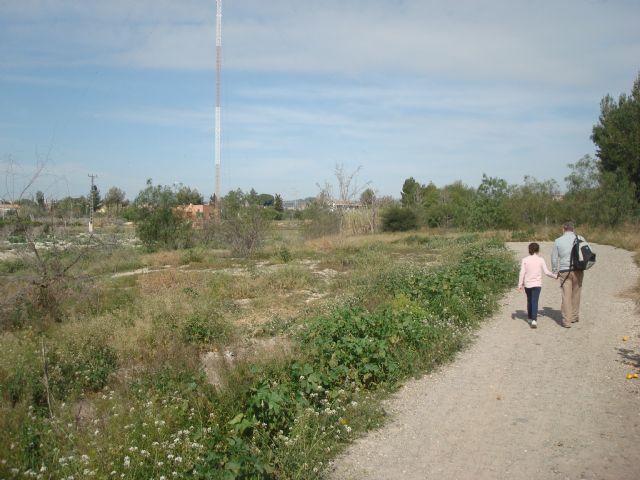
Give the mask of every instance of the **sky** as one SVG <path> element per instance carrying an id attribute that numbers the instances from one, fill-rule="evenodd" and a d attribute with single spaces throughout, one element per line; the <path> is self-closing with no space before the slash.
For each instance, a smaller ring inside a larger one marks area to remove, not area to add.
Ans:
<path id="1" fill-rule="evenodd" d="M 628 93 L 640 70 L 640 3 L 636 0 L 324 0 L 224 0 L 222 7 L 222 191 L 253 189 L 291 199 L 317 195 L 324 182 L 335 183 L 336 164 L 357 175 L 358 186 L 369 185 L 381 195 L 399 196 L 405 178 L 443 186 L 458 180 L 477 187 L 484 173 L 518 184 L 527 174 L 540 180 L 555 179 L 563 187 L 569 164 L 596 150 L 590 138 L 603 96 Z M 25 196 L 40 190 L 50 199 L 87 194 L 92 173 L 102 194 L 115 185 L 133 199 L 151 177 L 154 184 L 190 186 L 208 198 L 214 191 L 215 24 L 216 0 L 0 0 L 0 198 L 16 198 L 40 165 L 44 167 Z"/>

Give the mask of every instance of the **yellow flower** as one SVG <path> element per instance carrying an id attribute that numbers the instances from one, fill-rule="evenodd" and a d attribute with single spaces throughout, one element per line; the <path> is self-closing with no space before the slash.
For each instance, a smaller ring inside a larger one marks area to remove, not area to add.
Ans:
<path id="1" fill-rule="evenodd" d="M 630 379 L 634 378 L 634 374 L 628 373 L 630 374 L 627 374 L 626 378 L 629 379 Z"/>
<path id="2" fill-rule="evenodd" d="M 339 419 L 339 423 L 342 425 L 346 425 L 348 422 L 349 421 L 345 418 L 341 417 Z"/>

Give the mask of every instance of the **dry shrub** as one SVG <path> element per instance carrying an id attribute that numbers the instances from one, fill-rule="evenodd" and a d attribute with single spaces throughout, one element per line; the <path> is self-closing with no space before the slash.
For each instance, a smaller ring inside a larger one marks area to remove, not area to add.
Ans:
<path id="1" fill-rule="evenodd" d="M 182 290 L 186 288 L 194 290 L 201 290 L 207 279 L 210 275 L 202 272 L 190 272 L 171 269 L 161 271 L 138 275 L 138 283 L 141 296 L 151 295 L 168 290 Z"/>
<path id="2" fill-rule="evenodd" d="M 360 208 L 362 209 L 348 210 L 343 213 L 341 224 L 341 233 L 348 235 L 363 235 L 372 233 L 372 213 L 370 209 L 366 208 Z"/>

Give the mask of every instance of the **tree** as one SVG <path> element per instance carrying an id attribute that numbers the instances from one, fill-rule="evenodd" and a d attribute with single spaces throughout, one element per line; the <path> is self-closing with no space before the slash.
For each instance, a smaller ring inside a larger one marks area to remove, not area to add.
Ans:
<path id="1" fill-rule="evenodd" d="M 284 211 L 283 200 L 280 194 L 276 194 L 274 198 L 274 209 L 278 212 L 282 213 Z"/>
<path id="2" fill-rule="evenodd" d="M 512 225 L 508 214 L 508 210 L 506 202 L 509 196 L 509 187 L 506 180 L 495 177 L 489 177 L 485 174 L 483 174 L 482 182 L 478 188 L 476 197 L 472 209 L 473 213 L 472 222 L 472 227 L 482 230 L 493 228 L 510 228 Z"/>
<path id="3" fill-rule="evenodd" d="M 409 177 L 411 178 L 406 179 L 403 185 L 401 193 L 401 203 L 403 207 L 414 208 L 420 206 L 422 203 L 422 185 L 417 182 L 413 177 Z"/>
<path id="4" fill-rule="evenodd" d="M 151 179 L 148 179 L 146 188 L 139 193 L 134 202 L 138 210 L 139 218 L 136 227 L 138 237 L 149 250 L 153 250 L 159 247 L 174 248 L 189 246 L 192 240 L 192 231 L 191 224 L 178 213 L 175 208 L 178 204 L 176 196 L 170 187 L 160 185 L 154 186 Z"/>
<path id="5" fill-rule="evenodd" d="M 275 200 L 273 195 L 262 193 L 264 194 L 259 194 L 257 197 L 257 203 L 265 207 L 273 206 Z"/>
<path id="6" fill-rule="evenodd" d="M 430 227 L 435 227 L 440 224 L 441 208 L 441 197 L 440 192 L 436 185 L 431 181 L 427 186 L 422 186 L 420 216 L 423 221 L 422 223 L 427 225 Z"/>
<path id="7" fill-rule="evenodd" d="M 374 234 L 378 226 L 378 214 L 380 207 L 380 203 L 375 192 L 372 188 L 368 188 L 363 191 L 360 197 L 360 202 L 364 209 L 369 223 L 370 232 Z"/>
<path id="8" fill-rule="evenodd" d="M 414 210 L 410 208 L 395 205 L 388 208 L 382 215 L 382 227 L 384 231 L 404 231 L 413 230 L 418 227 L 418 219 Z"/>
<path id="9" fill-rule="evenodd" d="M 593 127 L 591 139 L 596 145 L 596 154 L 599 160 L 599 169 L 603 172 L 619 172 L 625 175 L 634 186 L 637 201 L 640 201 L 640 72 L 633 85 L 631 95 L 621 94 L 617 102 L 608 94 L 602 99 L 600 107 L 601 111 L 598 124 Z"/>
<path id="10" fill-rule="evenodd" d="M 56 216 L 61 217 L 65 217 L 76 218 L 82 216 L 86 212 L 87 198 L 83 196 L 77 197 L 72 197 L 68 196 L 63 198 L 56 202 L 54 210 Z"/>
<path id="11" fill-rule="evenodd" d="M 466 227 L 470 226 L 472 217 L 472 210 L 469 206 L 474 204 L 477 194 L 476 190 L 464 184 L 459 180 L 442 188 L 441 192 L 442 202 L 439 214 L 440 222 L 439 226 L 450 227 Z"/>
<path id="12" fill-rule="evenodd" d="M 371 188 L 366 188 L 368 189 L 364 190 L 360 196 L 360 202 L 363 206 L 367 206 L 369 207 L 373 205 L 376 200 L 376 195 L 375 191 Z"/>
<path id="13" fill-rule="evenodd" d="M 265 208 L 257 203 L 257 194 L 254 190 L 247 194 L 238 189 L 232 192 L 222 199 L 222 206 L 220 228 L 220 232 L 223 238 L 229 245 L 234 254 L 241 256 L 249 256 L 256 252 L 261 246 L 271 226 L 271 216 L 272 210 Z"/>
<path id="14" fill-rule="evenodd" d="M 566 217 L 580 223 L 614 225 L 621 222 L 634 219 L 638 212 L 638 204 L 635 199 L 637 194 L 636 187 L 623 172 L 619 170 L 614 172 L 600 171 L 598 162 L 588 155 L 586 155 L 575 163 L 568 165 L 572 172 L 565 179 L 567 186 L 567 193 L 564 201 L 566 212 Z"/>
<path id="15" fill-rule="evenodd" d="M 525 176 L 523 185 L 515 187 L 508 202 L 508 209 L 511 215 L 513 225 L 532 225 L 554 223 L 562 222 L 564 219 L 561 214 L 561 205 L 558 199 L 560 192 L 559 186 L 555 180 L 549 180 L 542 182 L 530 176 Z"/>
<path id="16" fill-rule="evenodd" d="M 125 192 L 114 186 L 109 189 L 104 199 L 104 203 L 110 213 L 118 213 L 124 204 L 125 202 Z"/>
<path id="17" fill-rule="evenodd" d="M 306 207 L 302 212 L 302 216 L 305 221 L 302 227 L 303 235 L 307 238 L 315 238 L 327 235 L 332 235 L 340 232 L 341 222 L 342 219 L 338 212 L 331 210 L 328 204 L 320 199 L 312 199 L 307 202 Z"/>
<path id="18" fill-rule="evenodd" d="M 283 218 L 284 209 L 282 197 L 281 198 L 280 194 L 275 194 L 273 203 L 273 207 L 276 213 L 275 219 L 278 220 L 282 220 Z"/>
<path id="19" fill-rule="evenodd" d="M 204 203 L 204 199 L 197 189 L 192 189 L 189 187 L 181 185 L 176 194 L 176 201 L 178 205 L 187 205 L 191 204 L 196 205 L 200 205 Z"/>
<path id="20" fill-rule="evenodd" d="M 44 209 L 45 209 L 45 196 L 43 192 L 39 190 L 36 193 L 36 200 L 35 200 L 39 208 Z"/>
<path id="21" fill-rule="evenodd" d="M 90 205 L 89 203 L 89 208 L 93 207 L 93 211 L 96 211 L 100 209 L 102 205 L 102 201 L 99 189 L 96 185 L 92 185 L 92 187 L 90 191 L 89 199 Z"/>

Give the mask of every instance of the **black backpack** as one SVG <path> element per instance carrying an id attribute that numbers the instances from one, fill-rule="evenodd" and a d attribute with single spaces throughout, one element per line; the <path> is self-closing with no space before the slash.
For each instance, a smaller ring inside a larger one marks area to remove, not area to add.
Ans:
<path id="1" fill-rule="evenodd" d="M 586 241 L 581 239 L 576 235 L 571 252 L 570 263 L 570 270 L 584 271 L 592 267 L 596 261 L 596 254 L 591 249 L 589 245 Z"/>

